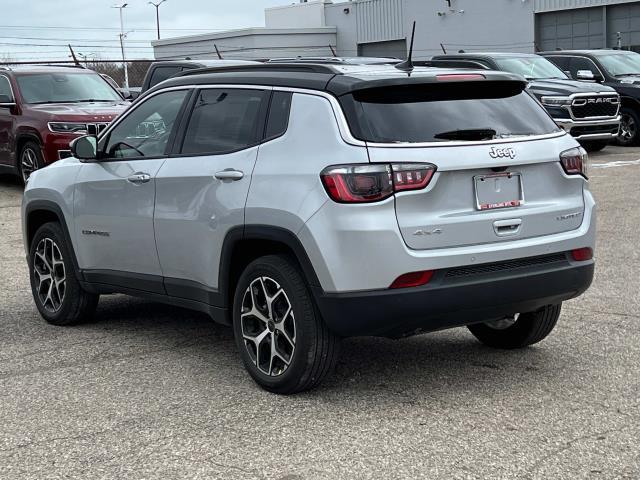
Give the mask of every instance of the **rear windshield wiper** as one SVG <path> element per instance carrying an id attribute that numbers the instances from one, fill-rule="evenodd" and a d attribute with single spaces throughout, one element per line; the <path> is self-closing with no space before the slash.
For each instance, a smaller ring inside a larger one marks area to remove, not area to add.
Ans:
<path id="1" fill-rule="evenodd" d="M 484 128 L 482 129 L 464 129 L 442 132 L 434 135 L 434 139 L 453 140 L 485 140 L 494 139 L 497 133 L 495 129 Z"/>

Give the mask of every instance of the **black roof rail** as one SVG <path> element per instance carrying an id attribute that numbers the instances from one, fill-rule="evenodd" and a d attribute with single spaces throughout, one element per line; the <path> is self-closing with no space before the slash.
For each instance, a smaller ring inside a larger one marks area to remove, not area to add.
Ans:
<path id="1" fill-rule="evenodd" d="M 307 73 L 335 74 L 340 73 L 329 64 L 297 63 L 266 63 L 264 64 L 227 66 L 213 67 L 208 67 L 186 70 L 177 75 L 181 77 L 212 73 L 243 72 L 250 72 L 255 71 L 259 72 L 266 71 L 273 71 L 280 72 L 287 71 Z"/>

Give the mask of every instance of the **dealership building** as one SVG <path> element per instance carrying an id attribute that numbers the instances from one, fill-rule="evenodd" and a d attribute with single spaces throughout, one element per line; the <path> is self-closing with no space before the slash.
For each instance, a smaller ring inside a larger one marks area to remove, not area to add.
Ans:
<path id="1" fill-rule="evenodd" d="M 152 42 L 156 59 L 215 58 L 218 51 L 225 58 L 253 59 L 298 56 L 405 56 L 413 20 L 417 22 L 414 52 L 415 59 L 426 59 L 445 50 L 449 53 L 460 51 L 500 51 L 533 52 L 537 50 L 575 49 L 617 47 L 640 50 L 640 1 L 634 0 L 357 0 L 342 2 L 326 0 L 315 0 L 265 9 L 265 27 L 244 29 L 165 39 Z"/>

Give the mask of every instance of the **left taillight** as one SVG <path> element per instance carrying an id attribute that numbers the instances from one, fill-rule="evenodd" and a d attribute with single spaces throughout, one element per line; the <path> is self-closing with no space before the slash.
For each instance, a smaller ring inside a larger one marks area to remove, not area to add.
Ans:
<path id="1" fill-rule="evenodd" d="M 581 175 L 588 179 L 588 155 L 585 149 L 581 147 L 577 147 L 564 151 L 560 155 L 560 161 L 564 170 L 567 175 Z"/>
<path id="2" fill-rule="evenodd" d="M 436 170 L 435 164 L 428 164 L 400 163 L 396 164 L 362 165 L 341 165 L 329 167 L 321 172 L 321 180 L 329 196 L 335 201 L 341 203 L 367 203 L 380 201 L 385 199 L 397 192 L 423 189 L 429 184 Z"/>

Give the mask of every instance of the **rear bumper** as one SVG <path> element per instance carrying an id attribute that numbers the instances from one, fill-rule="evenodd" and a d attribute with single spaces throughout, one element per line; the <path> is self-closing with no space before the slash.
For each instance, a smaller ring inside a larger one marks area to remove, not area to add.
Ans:
<path id="1" fill-rule="evenodd" d="M 468 270 L 463 269 L 443 270 L 437 272 L 430 283 L 423 287 L 393 290 L 382 290 L 348 293 L 327 293 L 317 286 L 313 292 L 320 311 L 329 328 L 337 334 L 345 337 L 366 335 L 396 337 L 460 326 L 501 318 L 516 313 L 533 311 L 545 305 L 558 303 L 579 296 L 590 286 L 594 271 L 594 261 L 574 262 L 568 254 L 556 254 L 545 259 L 541 257 L 523 262 L 513 268 L 502 268 L 497 264 L 472 267 Z"/>
<path id="2" fill-rule="evenodd" d="M 615 118 L 602 120 L 588 120 L 554 119 L 557 124 L 571 135 L 577 140 L 587 141 L 610 140 L 617 138 L 620 121 L 620 116 Z"/>

